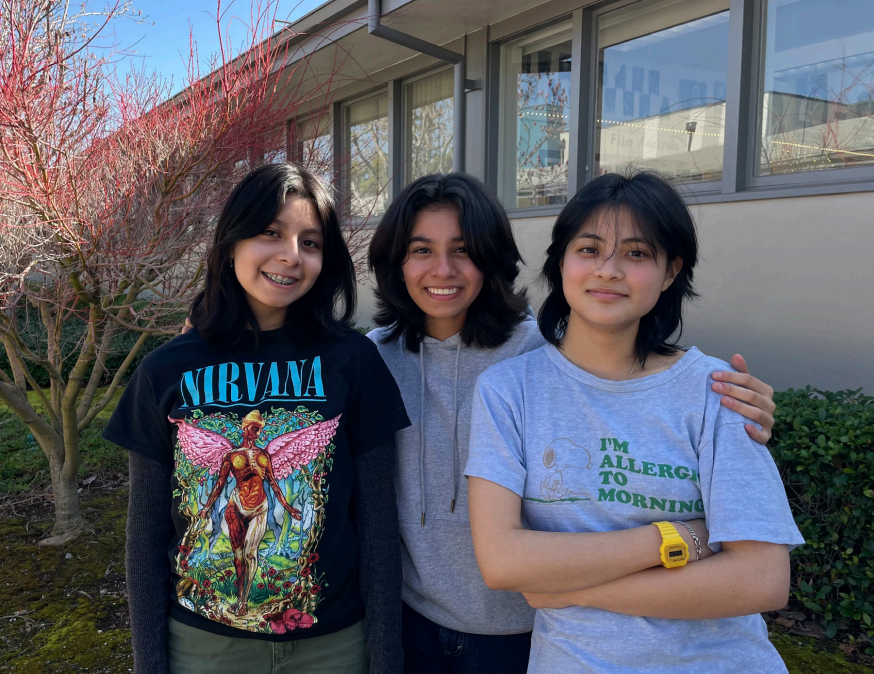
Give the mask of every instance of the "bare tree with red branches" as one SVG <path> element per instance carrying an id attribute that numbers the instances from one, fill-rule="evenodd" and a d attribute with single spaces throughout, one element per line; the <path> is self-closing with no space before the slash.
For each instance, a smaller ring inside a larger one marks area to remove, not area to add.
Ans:
<path id="1" fill-rule="evenodd" d="M 76 476 L 79 463 L 79 435 L 111 400 L 150 334 L 175 334 L 202 277 L 202 257 L 212 235 L 212 222 L 233 185 L 247 170 L 284 142 L 286 123 L 305 102 L 329 91 L 331 75 L 315 83 L 304 59 L 294 60 L 287 34 L 272 35 L 276 0 L 253 6 L 247 43 L 237 58 L 230 57 L 222 27 L 226 17 L 219 2 L 216 18 L 222 46 L 201 77 L 195 41 L 191 41 L 188 88 L 171 99 L 160 78 L 133 71 L 122 77 L 112 73 L 119 50 L 97 44 L 113 21 L 132 13 L 130 4 L 119 0 L 97 16 L 75 8 L 68 0 L 0 0 L 0 321 L 0 337 L 10 363 L 9 371 L 0 370 L 0 400 L 22 419 L 48 457 L 56 518 L 50 543 L 61 543 L 90 528 L 80 512 Z M 111 370 L 106 361 L 126 331 L 140 334 L 119 368 Z M 34 376 L 39 367 L 48 373 L 51 385 L 44 390 Z"/>

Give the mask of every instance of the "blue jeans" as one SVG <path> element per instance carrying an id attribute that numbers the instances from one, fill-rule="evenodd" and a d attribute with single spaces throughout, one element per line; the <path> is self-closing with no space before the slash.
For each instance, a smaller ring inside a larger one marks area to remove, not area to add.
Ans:
<path id="1" fill-rule="evenodd" d="M 404 674 L 526 674 L 531 642 L 531 632 L 509 635 L 481 635 L 460 632 L 443 627 L 431 621 L 404 604 L 403 609 Z"/>

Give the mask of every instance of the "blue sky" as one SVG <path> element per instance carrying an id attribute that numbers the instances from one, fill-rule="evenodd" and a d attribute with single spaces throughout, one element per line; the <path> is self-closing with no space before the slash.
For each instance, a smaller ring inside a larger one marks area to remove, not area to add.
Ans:
<path id="1" fill-rule="evenodd" d="M 112 23 L 118 45 L 136 53 L 131 57 L 138 68 L 144 63 L 147 71 L 155 71 L 168 81 L 172 78 L 174 93 L 183 88 L 187 72 L 186 64 L 189 45 L 189 26 L 193 32 L 198 48 L 201 65 L 207 63 L 210 54 L 217 52 L 219 44 L 215 21 L 218 0 L 134 0 L 134 11 L 141 10 L 144 21 L 140 24 L 122 17 Z M 226 32 L 229 27 L 235 55 L 245 34 L 254 0 L 222 0 L 223 25 Z M 277 18 L 292 21 L 300 18 L 327 0 L 278 0 Z"/>

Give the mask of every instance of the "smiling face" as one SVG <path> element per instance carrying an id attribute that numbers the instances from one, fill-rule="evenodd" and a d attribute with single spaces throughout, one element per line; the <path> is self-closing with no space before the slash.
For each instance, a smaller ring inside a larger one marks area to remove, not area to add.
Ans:
<path id="1" fill-rule="evenodd" d="M 324 239 L 321 225 L 312 204 L 305 199 L 290 195 L 272 223 L 260 234 L 237 243 L 232 254 L 235 274 L 244 291 L 247 301 L 257 320 L 261 331 L 282 327 L 288 307 L 312 288 L 322 268 Z"/>
<path id="2" fill-rule="evenodd" d="M 606 211 L 585 223 L 566 249 L 561 263 L 563 292 L 571 310 L 569 321 L 593 328 L 614 332 L 625 329 L 636 329 L 640 319 L 652 310 L 663 291 L 669 287 L 682 265 L 682 260 L 674 259 L 669 266 L 664 251 L 656 252 L 641 236 L 629 211 L 623 208 L 615 212 Z"/>
<path id="3" fill-rule="evenodd" d="M 449 207 L 438 210 L 423 210 L 417 214 L 411 234 L 406 258 L 402 266 L 404 282 L 411 298 L 424 313 L 427 334 L 441 340 L 445 339 L 460 331 L 463 326 L 469 308 L 482 289 L 484 276 L 468 256 L 460 225 L 457 210 Z"/>

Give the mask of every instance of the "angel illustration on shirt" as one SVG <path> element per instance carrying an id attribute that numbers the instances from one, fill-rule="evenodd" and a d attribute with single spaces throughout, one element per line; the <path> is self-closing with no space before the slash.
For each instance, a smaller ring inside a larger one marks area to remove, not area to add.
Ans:
<path id="1" fill-rule="evenodd" d="M 301 520 L 301 512 L 289 505 L 278 483 L 317 457 L 331 441 L 339 424 L 340 415 L 330 420 L 318 422 L 304 428 L 277 436 L 262 448 L 255 445 L 264 427 L 263 417 L 258 410 L 253 410 L 241 420 L 243 442 L 238 448 L 220 434 L 178 419 L 168 419 L 178 427 L 177 439 L 180 447 L 193 465 L 208 468 L 210 475 L 218 474 L 218 478 L 204 506 L 196 515 L 207 520 L 229 477 L 233 476 L 236 483 L 224 511 L 236 574 L 235 584 L 239 600 L 230 609 L 234 615 L 245 616 L 248 612 L 248 599 L 258 566 L 258 551 L 267 529 L 268 501 L 265 482 L 273 492 L 279 504 L 296 520 Z"/>

